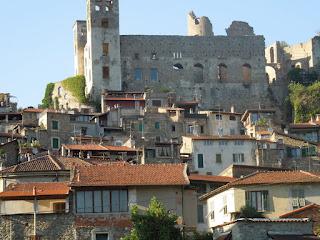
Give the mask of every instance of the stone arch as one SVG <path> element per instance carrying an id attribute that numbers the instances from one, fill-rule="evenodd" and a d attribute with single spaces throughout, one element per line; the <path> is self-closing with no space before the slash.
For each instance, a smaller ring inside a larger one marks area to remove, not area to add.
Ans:
<path id="1" fill-rule="evenodd" d="M 218 79 L 222 81 L 227 80 L 227 65 L 223 63 L 220 63 L 218 66 Z"/>
<path id="2" fill-rule="evenodd" d="M 270 85 L 271 84 L 276 80 L 276 71 L 273 67 L 269 66 L 266 66 L 266 73 L 268 77 L 268 81 Z"/>
<path id="3" fill-rule="evenodd" d="M 272 46 L 270 49 L 270 62 L 273 63 L 275 62 L 275 58 L 274 49 Z"/>
<path id="4" fill-rule="evenodd" d="M 195 65 L 194 63 L 193 72 L 193 76 L 195 83 L 203 83 L 204 81 L 203 71 L 204 69 L 203 65 L 200 63 L 196 63 Z"/>
<path id="5" fill-rule="evenodd" d="M 243 80 L 245 84 L 249 84 L 251 81 L 251 75 L 252 69 L 250 64 L 246 63 L 242 65 L 242 72 Z"/>
<path id="6" fill-rule="evenodd" d="M 182 64 L 181 63 L 177 63 L 173 65 L 173 69 L 176 70 L 180 70 L 184 69 Z"/>

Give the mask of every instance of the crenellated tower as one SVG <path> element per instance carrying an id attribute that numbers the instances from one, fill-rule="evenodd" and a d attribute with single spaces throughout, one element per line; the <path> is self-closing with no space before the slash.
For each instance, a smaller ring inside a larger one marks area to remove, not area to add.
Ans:
<path id="1" fill-rule="evenodd" d="M 111 90 L 121 90 L 121 72 L 120 49 L 119 20 L 119 0 L 87 0 L 87 43 L 84 52 L 84 65 L 86 81 L 86 94 L 92 99 L 100 99 L 101 92 L 106 89 Z"/>

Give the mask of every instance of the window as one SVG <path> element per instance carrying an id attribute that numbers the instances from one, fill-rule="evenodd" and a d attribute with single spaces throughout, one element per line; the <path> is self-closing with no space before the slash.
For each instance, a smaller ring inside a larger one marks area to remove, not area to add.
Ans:
<path id="1" fill-rule="evenodd" d="M 230 135 L 235 135 L 235 129 L 230 129 Z"/>
<path id="2" fill-rule="evenodd" d="M 95 11 L 100 11 L 100 6 L 96 5 L 95 6 Z"/>
<path id="3" fill-rule="evenodd" d="M 155 139 L 156 142 L 161 142 L 161 137 L 160 136 L 156 136 Z"/>
<path id="4" fill-rule="evenodd" d="M 254 208 L 259 212 L 267 211 L 268 209 L 268 191 L 247 191 L 246 194 L 246 204 Z"/>
<path id="5" fill-rule="evenodd" d="M 224 63 L 220 63 L 218 66 L 218 79 L 222 81 L 227 80 L 227 67 Z"/>
<path id="6" fill-rule="evenodd" d="M 81 130 L 80 131 L 82 136 L 87 135 L 87 127 L 81 127 Z"/>
<path id="7" fill-rule="evenodd" d="M 158 81 L 158 72 L 157 68 L 151 68 L 150 73 L 150 80 L 153 81 Z"/>
<path id="8" fill-rule="evenodd" d="M 109 26 L 109 22 L 107 18 L 103 18 L 101 21 L 101 27 L 104 28 L 108 28 Z"/>
<path id="9" fill-rule="evenodd" d="M 274 52 L 274 48 L 272 46 L 270 49 L 270 62 L 273 63 L 274 63 L 274 56 L 275 56 Z"/>
<path id="10" fill-rule="evenodd" d="M 178 63 L 176 64 L 174 64 L 173 67 L 174 70 L 182 70 L 183 68 L 182 64 Z"/>
<path id="11" fill-rule="evenodd" d="M 59 149 L 60 147 L 60 142 L 59 138 L 52 138 L 52 149 Z"/>
<path id="12" fill-rule="evenodd" d="M 223 212 L 225 216 L 228 212 L 227 201 L 227 196 L 223 196 Z"/>
<path id="13" fill-rule="evenodd" d="M 197 83 L 203 83 L 204 79 L 204 73 L 203 75 L 204 68 L 202 64 L 198 63 L 197 62 L 194 66 L 193 71 L 193 78 L 196 84 Z"/>
<path id="14" fill-rule="evenodd" d="M 220 146 L 224 146 L 228 145 L 228 141 L 224 140 L 220 140 L 219 143 Z"/>
<path id="15" fill-rule="evenodd" d="M 107 56 L 109 52 L 109 43 L 103 43 L 102 45 L 103 51 L 103 55 Z"/>
<path id="16" fill-rule="evenodd" d="M 139 126 L 139 132 L 143 132 L 144 128 L 143 122 L 142 124 L 140 121 Z"/>
<path id="17" fill-rule="evenodd" d="M 142 79 L 142 69 L 140 68 L 136 68 L 134 72 L 134 80 L 139 81 L 143 80 Z"/>
<path id="18" fill-rule="evenodd" d="M 108 235 L 107 233 L 96 233 L 95 235 L 95 239 L 98 240 L 109 240 Z"/>
<path id="19" fill-rule="evenodd" d="M 213 145 L 213 141 L 211 140 L 205 140 L 204 143 L 204 145 Z"/>
<path id="20" fill-rule="evenodd" d="M 236 121 L 236 117 L 234 115 L 230 115 L 229 118 L 230 121 Z"/>
<path id="21" fill-rule="evenodd" d="M 146 154 L 148 158 L 155 158 L 156 156 L 156 150 L 154 149 L 147 149 L 147 153 L 146 151 L 147 154 Z"/>
<path id="22" fill-rule="evenodd" d="M 160 122 L 155 122 L 155 129 L 160 129 Z"/>
<path id="23" fill-rule="evenodd" d="M 152 100 L 152 106 L 156 107 L 160 107 L 162 104 L 161 100 Z"/>
<path id="24" fill-rule="evenodd" d="M 171 127 L 172 132 L 175 132 L 176 131 L 176 127 L 177 126 L 173 125 Z"/>
<path id="25" fill-rule="evenodd" d="M 52 130 L 59 130 L 59 122 L 55 120 L 52 120 Z"/>
<path id="26" fill-rule="evenodd" d="M 152 52 L 151 57 L 152 60 L 156 60 L 157 58 L 157 53 L 156 52 Z"/>
<path id="27" fill-rule="evenodd" d="M 216 114 L 216 120 L 222 120 L 222 115 L 220 114 Z"/>
<path id="28" fill-rule="evenodd" d="M 236 140 L 235 143 L 235 145 L 244 145 L 244 141 L 240 140 Z"/>
<path id="29" fill-rule="evenodd" d="M 244 154 L 242 153 L 236 153 L 238 154 L 233 154 L 233 162 L 235 163 L 239 163 L 244 162 Z"/>
<path id="30" fill-rule="evenodd" d="M 197 208 L 197 217 L 198 223 L 204 223 L 204 218 L 203 209 L 203 205 L 198 205 Z"/>
<path id="31" fill-rule="evenodd" d="M 296 189 L 292 189 L 291 191 L 292 201 L 292 205 L 293 209 L 295 209 L 303 207 L 306 205 L 305 198 L 304 189 L 300 188 Z"/>
<path id="32" fill-rule="evenodd" d="M 249 64 L 245 64 L 242 66 L 242 70 L 243 78 L 244 83 L 249 83 L 251 80 L 251 66 Z"/>
<path id="33" fill-rule="evenodd" d="M 214 209 L 214 204 L 213 200 L 210 204 L 210 219 L 213 220 L 214 220 L 215 216 Z"/>
<path id="34" fill-rule="evenodd" d="M 187 128 L 187 133 L 189 134 L 193 134 L 194 132 L 194 126 L 192 125 L 188 125 Z"/>
<path id="35" fill-rule="evenodd" d="M 135 60 L 139 60 L 140 56 L 139 57 L 139 53 L 134 53 L 134 58 Z"/>
<path id="36" fill-rule="evenodd" d="M 204 168 L 203 154 L 198 154 L 197 156 L 198 164 L 198 168 Z"/>
<path id="37" fill-rule="evenodd" d="M 203 134 L 204 132 L 204 126 L 201 125 L 200 128 L 200 133 Z"/>
<path id="38" fill-rule="evenodd" d="M 105 190 L 99 190 L 95 191 L 76 191 L 76 209 L 77 213 L 99 213 L 120 212 L 128 212 L 128 194 L 127 190 L 111 190 L 113 191 Z"/>
<path id="39" fill-rule="evenodd" d="M 103 79 L 109 79 L 109 73 L 110 75 L 109 68 L 108 66 L 104 66 L 102 70 L 103 70 Z"/>
<path id="40" fill-rule="evenodd" d="M 53 212 L 56 213 L 64 213 L 66 209 L 66 203 L 64 202 L 55 202 L 57 203 L 53 203 Z"/>
<path id="41" fill-rule="evenodd" d="M 216 154 L 216 163 L 222 163 L 222 154 Z"/>

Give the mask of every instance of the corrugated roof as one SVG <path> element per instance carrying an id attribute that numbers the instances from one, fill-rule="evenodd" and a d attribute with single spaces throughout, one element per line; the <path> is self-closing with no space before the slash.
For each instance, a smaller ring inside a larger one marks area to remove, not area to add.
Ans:
<path id="1" fill-rule="evenodd" d="M 140 165 L 118 164 L 108 164 L 110 165 L 105 165 L 85 167 L 81 167 L 77 168 L 77 173 L 71 184 L 73 186 L 101 186 L 99 187 L 108 186 L 153 186 L 188 185 L 189 181 L 186 171 L 187 165 L 183 164 L 152 164 Z"/>

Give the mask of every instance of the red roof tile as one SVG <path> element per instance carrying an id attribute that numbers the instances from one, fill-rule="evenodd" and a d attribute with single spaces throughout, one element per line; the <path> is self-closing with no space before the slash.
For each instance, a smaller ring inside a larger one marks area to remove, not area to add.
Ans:
<path id="1" fill-rule="evenodd" d="M 117 98 L 119 97 L 108 97 L 104 99 L 107 101 L 145 101 L 145 99 L 143 98 L 138 98 L 128 97 L 129 98 L 121 97 Z"/>
<path id="2" fill-rule="evenodd" d="M 200 181 L 213 182 L 217 182 L 228 183 L 233 181 L 237 179 L 235 178 L 223 176 L 204 175 L 194 174 L 190 174 L 189 179 L 191 181 Z"/>
<path id="3" fill-rule="evenodd" d="M 0 198 L 18 198 L 38 196 L 43 196 L 64 195 L 68 195 L 69 193 L 70 187 L 69 187 L 67 182 L 35 182 L 33 183 L 31 182 L 29 183 L 10 184 L 7 189 L 3 192 L 0 193 Z M 36 194 L 34 194 L 34 187 L 36 190 Z"/>
<path id="4" fill-rule="evenodd" d="M 233 135 L 227 136 L 228 135 L 224 136 L 191 136 L 192 140 L 257 140 L 254 138 L 249 137 L 251 136 L 245 135 Z"/>
<path id="5" fill-rule="evenodd" d="M 61 145 L 67 149 L 71 150 L 88 151 L 113 151 L 128 152 L 132 151 L 136 152 L 138 150 L 124 146 L 105 146 L 97 144 L 77 144 L 73 145 Z"/>
<path id="6" fill-rule="evenodd" d="M 284 214 L 283 214 L 278 217 L 283 218 L 288 218 L 293 217 L 296 215 L 294 214 L 300 213 L 309 209 L 316 208 L 316 209 L 320 209 L 320 205 L 316 204 L 310 204 L 304 207 L 299 208 Z"/>
<path id="7" fill-rule="evenodd" d="M 77 168 L 77 173 L 71 184 L 73 186 L 101 186 L 99 187 L 108 186 L 149 186 L 188 185 L 189 181 L 186 172 L 187 165 L 183 164 L 155 164 L 137 165 L 121 164 L 123 165 L 115 164 L 108 164 L 110 165 L 105 165 L 85 167 L 81 167 Z"/>
<path id="8" fill-rule="evenodd" d="M 261 172 L 257 172 L 253 174 L 240 179 L 238 179 L 225 185 L 206 194 L 200 197 L 201 200 L 204 200 L 208 198 L 226 190 L 233 187 L 237 187 L 255 185 L 264 185 L 287 184 L 293 184 L 300 183 L 298 184 L 309 183 L 320 183 L 320 173 L 312 173 L 303 171 L 279 171 Z"/>
<path id="9" fill-rule="evenodd" d="M 316 124 L 310 123 L 298 123 L 294 124 L 290 124 L 289 127 L 292 129 L 298 129 L 313 128 L 320 128 L 320 126 Z"/>
<path id="10" fill-rule="evenodd" d="M 7 173 L 13 173 L 34 172 L 46 172 L 57 171 L 70 170 L 72 166 L 84 166 L 91 165 L 90 163 L 85 161 L 78 158 L 70 158 L 56 157 L 48 155 L 45 156 L 41 157 L 40 157 L 33 160 L 21 163 L 7 168 L 3 169 L 0 173 L 4 174 Z"/>

